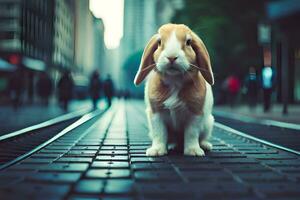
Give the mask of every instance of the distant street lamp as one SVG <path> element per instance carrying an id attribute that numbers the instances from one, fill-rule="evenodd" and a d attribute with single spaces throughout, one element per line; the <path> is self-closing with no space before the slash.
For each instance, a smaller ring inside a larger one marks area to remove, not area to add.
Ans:
<path id="1" fill-rule="evenodd" d="M 271 42 L 271 28 L 270 24 L 264 23 L 259 23 L 258 26 L 258 43 L 263 45 L 270 44 Z"/>
<path id="2" fill-rule="evenodd" d="M 281 65 L 282 82 L 281 86 L 282 96 L 283 108 L 282 113 L 286 115 L 288 114 L 288 110 L 289 92 L 289 53 L 288 40 L 285 34 L 282 34 L 282 46 Z"/>

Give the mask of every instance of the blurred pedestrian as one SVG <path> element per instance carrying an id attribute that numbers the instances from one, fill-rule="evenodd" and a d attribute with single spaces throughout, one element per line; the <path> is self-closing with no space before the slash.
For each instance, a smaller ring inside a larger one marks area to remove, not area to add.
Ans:
<path id="1" fill-rule="evenodd" d="M 73 90 L 74 85 L 73 80 L 71 74 L 69 70 L 65 71 L 58 83 L 58 89 L 59 101 L 65 111 L 69 110 L 68 109 L 68 106 L 70 99 L 71 101 Z"/>
<path id="2" fill-rule="evenodd" d="M 271 105 L 271 101 L 272 93 L 275 83 L 275 73 L 274 69 L 270 66 L 265 66 L 262 68 L 261 79 L 263 92 L 264 106 L 264 112 L 268 112 L 270 109 Z"/>
<path id="3" fill-rule="evenodd" d="M 9 89 L 10 97 L 12 104 L 13 108 L 16 110 L 18 109 L 21 103 L 21 98 L 23 91 L 24 87 L 23 89 L 23 73 L 21 69 L 17 69 L 12 75 L 9 81 Z"/>
<path id="4" fill-rule="evenodd" d="M 96 109 L 97 107 L 98 101 L 100 97 L 101 83 L 99 73 L 98 71 L 94 71 L 91 76 L 90 81 L 89 87 L 93 105 L 93 109 Z"/>
<path id="5" fill-rule="evenodd" d="M 114 94 L 114 85 L 112 80 L 110 76 L 109 74 L 103 84 L 104 95 L 105 95 L 108 106 L 109 107 L 110 107 L 112 102 L 112 98 Z"/>
<path id="6" fill-rule="evenodd" d="M 226 81 L 227 89 L 227 96 L 230 106 L 233 107 L 235 106 L 239 92 L 240 91 L 241 83 L 239 79 L 236 75 L 232 75 L 228 77 Z"/>
<path id="7" fill-rule="evenodd" d="M 53 87 L 52 81 L 50 77 L 46 72 L 42 72 L 40 75 L 38 80 L 37 81 L 37 93 L 41 100 L 43 105 L 44 105 L 48 106 L 49 102 L 49 99 L 52 93 Z"/>
<path id="8" fill-rule="evenodd" d="M 249 70 L 248 75 L 246 77 L 245 84 L 247 96 L 248 104 L 249 104 L 249 108 L 251 109 L 255 107 L 257 103 L 258 89 L 258 79 L 257 75 L 256 70 L 254 67 L 250 67 Z"/>
<path id="9" fill-rule="evenodd" d="M 124 97 L 125 99 L 129 99 L 130 97 L 130 91 L 127 89 L 125 89 L 124 93 Z"/>

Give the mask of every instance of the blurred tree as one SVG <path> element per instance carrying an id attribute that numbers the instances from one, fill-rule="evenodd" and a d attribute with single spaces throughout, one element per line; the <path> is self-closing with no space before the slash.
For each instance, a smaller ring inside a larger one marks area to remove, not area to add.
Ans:
<path id="1" fill-rule="evenodd" d="M 138 97 L 143 97 L 143 87 L 135 87 L 133 82 L 134 80 L 134 78 L 139 67 L 140 61 L 142 56 L 143 50 L 141 50 L 137 52 L 130 55 L 127 60 L 126 60 L 124 65 L 123 68 L 126 80 L 125 81 L 126 85 L 124 89 L 126 89 L 130 91 L 130 93 L 135 95 Z"/>
<path id="2" fill-rule="evenodd" d="M 222 82 L 222 80 L 231 73 L 234 72 L 241 76 L 245 75 L 250 65 L 251 66 L 260 66 L 262 62 L 262 58 L 261 49 L 257 43 L 257 25 L 264 15 L 264 3 L 266 0 L 212 0 L 186 0 L 184 9 L 178 11 L 172 21 L 175 23 L 183 23 L 187 25 L 197 33 L 202 38 L 208 49 L 211 56 L 214 72 L 217 80 L 217 84 Z"/>

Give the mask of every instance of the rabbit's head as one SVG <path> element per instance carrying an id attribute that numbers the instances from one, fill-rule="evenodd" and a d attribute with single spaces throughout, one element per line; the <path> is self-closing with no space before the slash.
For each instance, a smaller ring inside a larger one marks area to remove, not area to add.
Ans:
<path id="1" fill-rule="evenodd" d="M 157 34 L 152 37 L 146 46 L 143 53 L 140 66 L 134 81 L 135 85 L 137 85 L 141 83 L 149 73 L 153 69 L 164 76 L 183 76 L 188 73 L 199 73 L 199 70 L 207 82 L 212 85 L 214 81 L 209 55 L 205 46 L 201 39 L 192 31 L 187 26 L 180 24 L 167 24 L 160 27 Z"/>

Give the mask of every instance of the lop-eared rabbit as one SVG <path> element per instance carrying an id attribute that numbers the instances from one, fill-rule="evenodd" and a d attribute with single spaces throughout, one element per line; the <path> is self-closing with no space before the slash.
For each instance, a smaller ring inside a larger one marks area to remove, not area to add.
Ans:
<path id="1" fill-rule="evenodd" d="M 212 150 L 212 145 L 208 140 L 211 134 L 213 127 L 214 119 L 211 113 L 213 105 L 213 96 L 211 87 L 214 83 L 214 79 L 209 54 L 202 40 L 187 26 L 180 24 L 165 24 L 159 28 L 158 33 L 151 38 L 144 50 L 139 68 L 134 81 L 135 85 L 139 85 L 147 76 L 145 91 L 146 112 L 148 120 L 150 138 L 152 139 L 152 144 L 145 153 L 149 156 L 161 156 L 167 154 L 168 136 L 167 127 L 172 127 L 173 130 L 183 129 L 183 149 L 184 155 L 195 156 L 205 156 L 205 150 Z"/>

